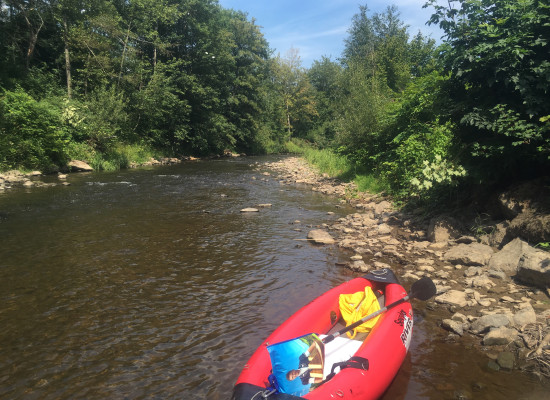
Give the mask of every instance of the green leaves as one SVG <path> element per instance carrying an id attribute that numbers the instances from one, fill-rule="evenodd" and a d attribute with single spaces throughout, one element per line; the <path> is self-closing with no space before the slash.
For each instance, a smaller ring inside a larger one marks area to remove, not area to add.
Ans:
<path id="1" fill-rule="evenodd" d="M 511 174 L 518 176 L 524 171 L 531 171 L 535 168 L 543 169 L 540 155 L 550 153 L 550 141 L 547 125 L 541 120 L 547 113 L 550 96 L 550 64 L 548 60 L 548 27 L 550 23 L 550 4 L 534 0 L 459 0 L 449 2 L 447 6 L 439 6 L 435 0 L 427 3 L 436 10 L 429 22 L 439 24 L 446 34 L 447 45 L 443 52 L 444 68 L 452 75 L 449 83 L 455 103 L 454 121 L 462 125 L 456 136 L 469 151 L 463 157 L 465 162 L 476 167 L 480 178 L 484 175 L 493 179 L 509 179 Z M 476 157 L 485 160 L 478 163 Z"/>
<path id="2" fill-rule="evenodd" d="M 20 87 L 13 91 L 4 91 L 0 96 L 0 169 L 22 168 L 49 171 L 67 161 L 66 152 L 70 137 L 61 117 L 61 106 L 46 100 L 36 101 Z"/>

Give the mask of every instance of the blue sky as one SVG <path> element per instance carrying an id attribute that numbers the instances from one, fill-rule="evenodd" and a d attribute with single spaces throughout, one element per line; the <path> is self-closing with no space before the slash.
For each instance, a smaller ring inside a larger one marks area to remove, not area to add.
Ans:
<path id="1" fill-rule="evenodd" d="M 359 5 L 367 5 L 370 11 L 369 16 L 376 12 L 381 13 L 385 11 L 388 5 L 397 5 L 401 19 L 408 26 L 411 37 L 419 31 L 440 43 L 441 31 L 435 26 L 424 25 L 433 12 L 431 8 L 423 9 L 426 0 L 371 0 L 367 1 L 355 0 L 218 0 L 224 8 L 230 8 L 247 12 L 250 18 L 255 18 L 271 48 L 275 50 L 275 55 L 279 53 L 284 56 L 291 47 L 298 49 L 302 61 L 302 65 L 309 68 L 314 60 L 320 60 L 323 55 L 329 57 L 334 61 L 340 56 L 344 46 L 344 40 L 350 27 L 352 18 L 359 10 Z"/>

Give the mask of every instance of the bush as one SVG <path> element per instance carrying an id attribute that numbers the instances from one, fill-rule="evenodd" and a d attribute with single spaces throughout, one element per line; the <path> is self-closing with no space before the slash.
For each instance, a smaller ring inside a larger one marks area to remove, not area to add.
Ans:
<path id="1" fill-rule="evenodd" d="M 0 169 L 7 169 L 19 168 L 24 169 L 39 169 L 46 172 L 57 169 L 68 161 L 67 150 L 70 138 L 61 118 L 61 108 L 54 103 L 57 99 L 37 101 L 21 88 L 11 91 L 5 91 L 0 98 Z"/>

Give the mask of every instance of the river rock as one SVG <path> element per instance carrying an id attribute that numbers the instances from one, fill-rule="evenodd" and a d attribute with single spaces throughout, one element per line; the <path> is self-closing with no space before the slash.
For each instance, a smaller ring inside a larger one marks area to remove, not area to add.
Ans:
<path id="1" fill-rule="evenodd" d="M 86 172 L 93 171 L 93 169 L 90 165 L 83 161 L 77 160 L 71 160 L 68 164 L 68 166 L 71 170 L 81 172 Z"/>
<path id="2" fill-rule="evenodd" d="M 521 309 L 513 316 L 514 324 L 517 326 L 521 327 L 528 324 L 535 323 L 536 323 L 537 317 L 535 312 L 532 306 L 530 305 L 529 305 Z"/>
<path id="3" fill-rule="evenodd" d="M 470 244 L 460 244 L 457 246 L 450 249 L 444 256 L 444 260 L 452 263 L 453 264 L 459 264 L 469 266 L 483 266 L 487 264 L 494 253 L 493 249 L 490 246 L 479 243 L 474 243 Z"/>
<path id="4" fill-rule="evenodd" d="M 521 281 L 527 284 L 540 287 L 544 289 L 550 286 L 550 253 L 538 250 L 534 250 L 522 255 L 518 264 L 518 266 L 516 278 Z"/>
<path id="5" fill-rule="evenodd" d="M 468 286 L 475 288 L 491 288 L 497 285 L 489 278 L 487 274 L 481 274 L 481 275 L 466 279 L 466 282 Z"/>
<path id="6" fill-rule="evenodd" d="M 514 341 L 518 337 L 517 332 L 515 329 L 504 327 L 506 326 L 502 326 L 497 328 L 493 329 L 488 333 L 484 337 L 482 341 L 484 345 L 489 346 L 502 345 L 506 345 Z"/>
<path id="7" fill-rule="evenodd" d="M 479 318 L 471 324 L 471 328 L 474 333 L 482 333 L 492 328 L 497 328 L 510 325 L 510 320 L 507 315 L 501 314 L 488 314 L 490 315 L 485 315 Z"/>
<path id="8" fill-rule="evenodd" d="M 353 270 L 354 271 L 363 272 L 367 272 L 371 269 L 370 268 L 363 260 L 352 260 L 349 264 L 349 268 Z"/>
<path id="9" fill-rule="evenodd" d="M 435 298 L 435 301 L 439 303 L 446 304 L 459 307 L 464 307 L 468 305 L 467 297 L 465 292 L 456 290 L 450 290 Z"/>
<path id="10" fill-rule="evenodd" d="M 431 219 L 427 234 L 430 241 L 436 243 L 447 243 L 449 240 L 457 238 L 460 236 L 459 223 L 454 218 L 447 216 L 442 216 L 440 217 L 436 217 Z"/>
<path id="11" fill-rule="evenodd" d="M 515 358 L 513 353 L 509 352 L 501 352 L 497 357 L 497 362 L 502 369 L 507 370 L 512 370 L 514 367 Z"/>
<path id="12" fill-rule="evenodd" d="M 515 273 L 517 269 L 520 260 L 523 255 L 534 250 L 527 243 L 519 238 L 516 238 L 507 244 L 498 252 L 492 255 L 491 259 L 489 260 L 488 267 L 491 269 L 499 269 L 509 273 Z"/>
<path id="13" fill-rule="evenodd" d="M 321 244 L 333 244 L 335 243 L 335 239 L 327 232 L 323 230 L 319 229 L 314 229 L 309 232 L 307 238 L 314 242 L 314 243 Z"/>
<path id="14" fill-rule="evenodd" d="M 503 271 L 494 269 L 491 269 L 487 271 L 487 276 L 488 274 L 489 278 L 494 278 L 502 280 L 506 280 L 507 279 L 507 275 Z"/>
<path id="15" fill-rule="evenodd" d="M 374 210 L 373 210 L 376 217 L 382 216 L 381 215 L 385 212 L 390 211 L 392 207 L 392 204 L 389 202 L 384 200 L 374 206 Z"/>
<path id="16" fill-rule="evenodd" d="M 392 232 L 392 228 L 388 225 L 384 223 L 383 223 L 379 225 L 378 224 L 377 230 L 379 235 L 386 235 Z"/>
<path id="17" fill-rule="evenodd" d="M 462 336 L 464 332 L 463 323 L 457 321 L 452 319 L 444 319 L 442 322 L 442 327 L 450 331 L 459 335 L 460 336 Z"/>
<path id="18" fill-rule="evenodd" d="M 500 248 L 504 245 L 509 241 L 508 234 L 507 230 L 509 226 L 509 221 L 504 221 L 493 225 L 491 233 L 490 233 L 482 238 L 482 242 L 483 242 L 493 247 Z"/>

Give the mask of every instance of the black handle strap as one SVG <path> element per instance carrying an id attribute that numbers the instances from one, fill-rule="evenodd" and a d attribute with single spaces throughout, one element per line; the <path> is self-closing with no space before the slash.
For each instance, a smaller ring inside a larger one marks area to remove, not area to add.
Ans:
<path id="1" fill-rule="evenodd" d="M 326 378 L 323 382 L 324 383 L 328 381 L 333 378 L 336 374 L 336 368 L 340 368 L 340 371 L 346 368 L 354 368 L 364 370 L 369 370 L 369 363 L 368 359 L 358 356 L 354 356 L 346 361 L 335 363 L 332 365 L 331 372 Z"/>

